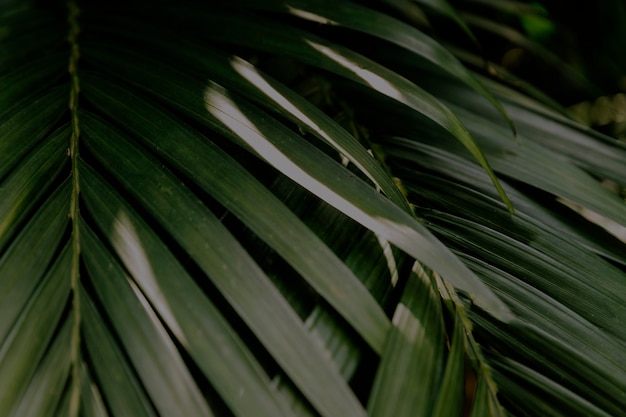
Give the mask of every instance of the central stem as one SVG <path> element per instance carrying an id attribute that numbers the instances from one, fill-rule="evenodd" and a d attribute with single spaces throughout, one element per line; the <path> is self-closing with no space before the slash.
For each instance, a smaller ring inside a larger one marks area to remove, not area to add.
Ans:
<path id="1" fill-rule="evenodd" d="M 71 237 L 72 251 L 72 258 L 71 277 L 73 321 L 72 325 L 71 348 L 72 379 L 70 403 L 70 417 L 77 417 L 80 409 L 80 372 L 81 368 L 80 341 L 81 310 L 80 299 L 80 239 L 79 216 L 79 197 L 80 189 L 78 164 L 80 131 L 78 115 L 79 81 L 77 70 L 79 57 L 79 49 L 77 40 L 80 30 L 78 23 L 80 12 L 75 0 L 69 0 L 68 5 L 68 21 L 69 27 L 68 40 L 71 49 L 69 62 L 70 88 L 69 108 L 71 113 L 72 134 L 70 140 L 70 152 L 72 175 L 72 193 L 70 207 L 70 216 L 72 220 L 72 233 Z"/>

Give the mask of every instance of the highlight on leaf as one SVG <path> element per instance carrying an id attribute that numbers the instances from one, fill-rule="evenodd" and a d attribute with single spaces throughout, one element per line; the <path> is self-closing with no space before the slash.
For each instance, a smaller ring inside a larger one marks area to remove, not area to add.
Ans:
<path id="1" fill-rule="evenodd" d="M 621 2 L 607 1 L 603 10 L 584 6 L 563 10 L 558 1 L 522 2 L 411 0 L 288 0 L 212 2 L 116 2 L 72 0 L 68 3 L 27 0 L 0 4 L 0 416 L 146 416 L 393 416 L 620 415 L 626 407 L 626 330 L 626 246 L 616 225 L 626 226 L 626 149 L 615 126 L 605 126 L 599 112 L 585 127 L 569 117 L 567 105 L 622 97 L 617 89 L 625 72 L 623 24 L 626 14 Z M 540 74 L 570 73 L 547 86 Z M 599 15 L 604 23 L 593 33 L 583 29 Z M 523 59 L 536 58 L 531 72 Z"/>

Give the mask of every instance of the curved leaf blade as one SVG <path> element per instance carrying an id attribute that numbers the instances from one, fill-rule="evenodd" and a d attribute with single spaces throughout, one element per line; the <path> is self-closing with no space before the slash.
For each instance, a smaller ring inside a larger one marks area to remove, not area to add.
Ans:
<path id="1" fill-rule="evenodd" d="M 43 358 L 48 345 L 55 335 L 55 329 L 60 319 L 70 292 L 68 276 L 71 250 L 66 246 L 62 253 L 49 272 L 43 279 L 41 284 L 30 298 L 8 335 L 0 347 L 0 415 L 8 415 L 12 408 L 19 405 L 15 402 L 20 398 L 20 394 L 28 387 L 28 383 Z M 63 367 L 63 362 L 59 362 L 54 366 Z M 59 373 L 63 370 L 56 368 Z"/>
<path id="2" fill-rule="evenodd" d="M 464 126 L 451 111 L 428 93 L 409 81 L 386 68 L 347 48 L 327 41 L 306 32 L 289 27 L 283 27 L 275 21 L 265 21 L 257 16 L 247 19 L 242 16 L 236 16 L 237 26 L 233 26 L 232 16 L 216 14 L 208 19 L 215 31 L 206 35 L 211 39 L 232 44 L 239 44 L 274 53 L 279 52 L 332 72 L 355 82 L 366 86 L 398 102 L 427 117 L 449 132 L 460 141 L 485 170 L 489 175 L 500 196 L 510 210 L 513 211 L 513 207 L 480 149 Z M 263 42 L 257 42 L 260 36 Z"/>
<path id="3" fill-rule="evenodd" d="M 446 49 L 439 43 L 419 30 L 405 23 L 390 16 L 361 5 L 347 1 L 340 1 L 312 2 L 304 0 L 291 0 L 287 2 L 280 0 L 260 3 L 252 1 L 240 1 L 250 7 L 284 12 L 308 20 L 327 25 L 345 27 L 368 35 L 377 37 L 399 46 L 411 52 L 460 80 L 479 94 L 494 107 L 510 127 L 515 135 L 515 127 L 511 119 L 497 99 Z M 469 28 L 465 24 L 460 17 L 447 2 L 430 0 L 422 2 L 438 10 L 458 23 L 470 34 Z"/>
<path id="4" fill-rule="evenodd" d="M 183 172 L 239 218 L 282 256 L 338 311 L 355 327 L 377 353 L 382 349 L 389 323 L 383 311 L 350 270 L 289 210 L 258 181 L 230 156 L 182 123 L 177 121 L 162 110 L 150 105 L 116 85 L 100 79 L 87 78 L 90 82 L 84 87 L 86 92 L 100 107 Z M 301 253 L 309 253 L 304 258 Z M 192 170 L 192 166 L 201 168 Z M 277 227 L 282 233 L 276 233 Z"/>
<path id="5" fill-rule="evenodd" d="M 111 129 L 94 118 L 90 120 L 83 114 L 83 131 L 86 135 L 85 144 L 102 162 L 107 164 L 111 172 L 171 234 L 205 272 L 289 376 L 321 414 L 331 416 L 339 411 L 348 415 L 363 415 L 364 411 L 352 392 L 316 343 L 310 343 L 310 337 L 299 318 L 262 271 L 218 219 L 186 188 L 157 161 L 149 158 Z M 320 387 L 317 381 L 326 380 L 326 385 Z M 146 182 L 137 180 L 146 177 Z"/>
<path id="6" fill-rule="evenodd" d="M 261 153 L 262 158 L 317 195 L 360 223 L 379 234 L 405 251 L 438 271 L 458 288 L 465 291 L 487 310 L 505 320 L 509 317 L 506 307 L 478 280 L 438 242 L 414 219 L 307 142 L 295 136 L 292 131 L 273 121 L 255 108 L 242 102 L 233 102 L 222 88 L 215 84 L 204 85 L 196 82 L 179 82 L 159 78 L 158 85 L 155 79 L 151 90 L 199 121 L 240 143 Z M 204 93 L 204 104 L 197 101 L 198 89 Z M 134 114 L 133 110 L 129 107 L 126 114 Z M 118 117 L 124 117 L 118 112 Z"/>
<path id="7" fill-rule="evenodd" d="M 49 136 L 44 143 L 28 155 L 0 184 L 0 253 L 6 244 L 13 238 L 14 233 L 24 218 L 30 214 L 35 204 L 39 199 L 57 179 L 60 172 L 67 161 L 64 151 L 69 137 L 69 131 L 66 127 Z"/>
<path id="8" fill-rule="evenodd" d="M 403 291 L 401 300 L 397 307 L 393 317 L 393 327 L 381 359 L 368 404 L 368 411 L 372 417 L 392 415 L 402 417 L 431 415 L 438 384 L 443 374 L 444 332 L 440 300 L 426 271 L 416 262 Z"/>
<path id="9" fill-rule="evenodd" d="M 54 411 L 63 398 L 64 388 L 70 372 L 70 355 L 67 347 L 71 342 L 71 320 L 66 320 L 61 329 L 55 336 L 45 356 L 39 364 L 36 372 L 32 377 L 27 388 L 23 393 L 19 402 L 8 417 L 37 416 L 47 417 L 52 416 Z"/>
<path id="10" fill-rule="evenodd" d="M 47 201 L 25 226 L 5 252 L 0 259 L 0 315 L 2 319 L 0 323 L 0 342 L 4 342 L 15 321 L 46 273 L 50 263 L 55 261 L 54 256 L 63 237 L 63 232 L 68 224 L 67 208 L 69 203 L 70 193 L 69 182 L 66 181 Z"/>
<path id="11" fill-rule="evenodd" d="M 224 400 L 236 414 L 242 416 L 255 415 L 275 416 L 286 415 L 284 405 L 277 401 L 276 392 L 271 389 L 269 378 L 240 338 L 236 334 L 217 309 L 202 293 L 201 289 L 186 272 L 159 238 L 129 205 L 87 166 L 82 166 L 82 177 L 84 182 L 82 195 L 90 212 L 115 249 L 134 279 L 173 333 L 213 384 Z"/>
<path id="12" fill-rule="evenodd" d="M 137 288 L 132 286 L 123 270 L 91 230 L 87 224 L 81 222 L 81 236 L 82 254 L 91 282 L 124 346 L 152 400 L 159 411 L 167 415 L 182 413 L 187 416 L 213 416 L 201 392 L 165 330 L 152 310 Z"/>
<path id="13" fill-rule="evenodd" d="M 84 325 L 82 335 L 85 348 L 92 360 L 92 365 L 95 376 L 100 380 L 99 387 L 105 398 L 111 399 L 109 406 L 114 416 L 121 415 L 127 413 L 137 417 L 156 417 L 157 415 L 146 393 L 131 366 L 126 361 L 122 349 L 106 327 L 89 294 L 81 286 L 81 314 Z"/>

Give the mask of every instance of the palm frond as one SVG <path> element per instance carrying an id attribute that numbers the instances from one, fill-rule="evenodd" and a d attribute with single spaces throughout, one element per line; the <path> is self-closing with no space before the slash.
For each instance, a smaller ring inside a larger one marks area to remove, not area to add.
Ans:
<path id="1" fill-rule="evenodd" d="M 474 27 L 495 27 L 483 18 L 468 18 L 444 1 L 324 2 L 238 0 L 222 6 L 191 1 L 178 4 L 69 1 L 69 6 L 28 1 L 7 3 L 0 11 L 0 282 L 0 416 L 380 416 L 620 415 L 626 407 L 625 330 L 626 244 L 572 211 L 560 201 L 572 202 L 626 226 L 624 199 L 599 185 L 601 178 L 625 187 L 626 148 L 620 142 L 572 122 L 561 113 L 500 83 L 474 74 L 438 41 L 412 25 L 420 14 L 451 22 L 475 43 Z"/>

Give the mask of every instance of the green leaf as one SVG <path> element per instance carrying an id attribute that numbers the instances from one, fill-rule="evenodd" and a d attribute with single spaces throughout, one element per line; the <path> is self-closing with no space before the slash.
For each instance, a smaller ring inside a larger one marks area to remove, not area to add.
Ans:
<path id="1" fill-rule="evenodd" d="M 393 317 L 393 327 L 382 355 L 381 361 L 368 403 L 368 411 L 371 416 L 389 415 L 400 416 L 427 416 L 431 415 L 438 384 L 443 374 L 443 357 L 444 329 L 439 298 L 433 287 L 428 272 L 416 263 L 403 291 L 401 300 L 397 307 Z"/>
<path id="2" fill-rule="evenodd" d="M 71 341 L 71 320 L 66 320 L 62 326 L 31 379 L 26 390 L 22 394 L 20 401 L 9 415 L 11 417 L 34 416 L 53 416 L 57 405 L 62 401 L 65 384 L 68 378 L 70 369 L 70 356 L 67 348 Z"/>
<path id="3" fill-rule="evenodd" d="M 376 414 L 456 415 L 468 412 L 472 387 L 477 376 L 471 415 L 621 415 L 626 407 L 625 329 L 626 245 L 560 202 L 579 203 L 623 223 L 626 149 L 622 143 L 568 121 L 557 104 L 550 110 L 504 85 L 501 78 L 490 81 L 468 72 L 435 40 L 405 23 L 415 23 L 431 35 L 468 43 L 463 33 L 444 31 L 460 24 L 458 11 L 439 0 L 303 1 L 204 3 L 41 2 L 8 0 L 0 8 L 0 416 L 236 415 L 365 416 L 365 405 Z M 534 46 L 502 23 L 467 16 L 491 40 L 501 35 Z M 520 129 L 519 143 L 513 143 L 501 104 Z M 543 92 L 516 81 L 509 83 L 550 105 Z M 415 257 L 435 271 L 428 277 L 411 272 Z M 424 331 L 410 343 L 403 339 L 411 328 Z M 617 184 L 615 193 L 601 189 L 605 177 Z M 588 74 L 619 73 L 613 69 L 598 72 L 582 61 Z M 483 57 L 473 57 L 476 70 L 484 70 Z M 417 4 L 432 14 L 432 29 Z M 486 163 L 487 159 L 504 182 L 498 183 Z M 504 192 L 516 207 L 515 216 L 508 209 Z M 533 50 L 550 62 L 552 51 Z M 580 80 L 559 80 L 578 90 Z"/>
<path id="4" fill-rule="evenodd" d="M 451 6 L 449 2 L 445 0 L 411 0 L 416 3 L 420 4 L 440 15 L 446 17 L 456 23 L 468 36 L 477 46 L 479 43 L 467 23 L 455 8 Z"/>
<path id="5" fill-rule="evenodd" d="M 166 331 L 142 294 L 128 279 L 119 265 L 86 224 L 81 224 L 81 238 L 83 249 L 83 257 L 92 284 L 125 348 L 126 352 L 133 361 L 134 366 L 157 409 L 164 414 L 182 413 L 187 416 L 212 416 L 210 409 L 179 354 L 173 342 L 167 335 Z"/>
<path id="6" fill-rule="evenodd" d="M 203 27 L 210 26 L 212 31 L 197 34 L 212 41 L 223 42 L 230 45 L 240 45 L 267 52 L 282 54 L 331 72 L 365 86 L 378 93 L 402 104 L 432 120 L 459 140 L 470 152 L 489 174 L 502 199 L 511 211 L 513 208 L 500 186 L 487 161 L 466 129 L 451 111 L 428 93 L 405 78 L 367 58 L 347 48 L 293 27 L 286 26 L 274 20 L 262 18 L 258 15 L 248 16 L 241 14 L 234 15 L 227 13 L 212 12 L 208 14 L 189 15 L 185 13 L 180 17 L 189 23 L 201 23 Z M 180 10 L 170 10 L 169 13 L 180 13 Z"/>
<path id="7" fill-rule="evenodd" d="M 437 396 L 435 404 L 431 415 L 437 417 L 461 416 L 463 409 L 464 385 L 465 381 L 464 364 L 465 359 L 464 354 L 465 347 L 464 334 L 461 318 L 456 316 L 449 354 L 446 363 L 445 371 L 442 378 L 440 391 Z"/>
<path id="8" fill-rule="evenodd" d="M 103 162 L 107 161 L 110 172 L 169 232 L 205 272 L 220 291 L 296 384 L 323 415 L 332 415 L 337 408 L 351 415 L 363 415 L 361 406 L 316 344 L 312 344 L 300 320 L 261 270 L 222 224 L 193 194 L 155 160 L 148 157 L 105 125 L 95 120 L 82 115 L 85 145 Z M 326 386 L 319 386 L 315 381 L 326 380 Z M 150 178 L 150 182 L 136 181 L 142 177 Z"/>
<path id="9" fill-rule="evenodd" d="M 67 279 L 70 263 L 70 251 L 67 246 L 41 284 L 23 308 L 19 317 L 13 324 L 11 330 L 0 346 L 0 415 L 8 415 L 11 409 L 17 405 L 17 401 L 23 391 L 29 387 L 28 382 L 35 372 L 45 352 L 48 345 L 55 335 L 55 329 L 63 311 L 69 295 L 69 283 Z M 56 371 L 61 372 L 66 368 L 62 360 L 54 366 L 62 367 Z"/>
<path id="10" fill-rule="evenodd" d="M 12 238 L 17 229 L 28 215 L 32 215 L 32 210 L 41 197 L 50 187 L 58 177 L 67 160 L 64 153 L 69 135 L 69 131 L 67 127 L 57 131 L 47 138 L 46 142 L 29 154 L 0 184 L 0 251 Z"/>
<path id="11" fill-rule="evenodd" d="M 290 263 L 309 283 L 361 333 L 366 341 L 378 352 L 382 349 L 389 322 L 384 313 L 354 275 L 326 246 L 259 182 L 239 164 L 224 152 L 191 129 L 157 108 L 151 106 L 113 84 L 95 80 L 85 87 L 86 93 L 102 106 L 120 122 L 127 123 L 126 128 L 133 131 L 151 148 L 156 150 L 232 212 Z M 104 95 L 107 91 L 116 93 L 118 99 L 111 102 L 111 96 Z M 192 165 L 205 167 L 197 172 L 189 170 Z M 311 251 L 310 255 L 303 257 L 301 253 Z M 136 114 L 134 109 L 141 109 L 141 114 Z M 261 204 L 265 210 L 258 210 Z M 277 227 L 283 233 L 276 233 Z"/>
<path id="12" fill-rule="evenodd" d="M 94 216 L 101 230 L 108 238 L 133 278 L 169 328 L 209 379 L 235 414 L 243 416 L 252 414 L 274 416 L 285 414 L 284 405 L 276 400 L 276 394 L 270 387 L 270 380 L 243 342 L 236 334 L 213 304 L 203 295 L 201 289 L 186 272 L 155 233 L 108 185 L 87 167 L 83 165 L 82 176 L 84 181 L 83 194 L 87 207 Z M 219 361 L 213 360 L 225 351 L 230 353 Z M 211 345 L 206 341 L 214 341 Z"/>
<path id="13" fill-rule="evenodd" d="M 133 369 L 125 357 L 117 342 L 105 325 L 102 317 L 95 307 L 93 301 L 88 294 L 82 288 L 80 292 L 81 302 L 81 314 L 83 322 L 83 339 L 86 350 L 92 359 L 94 373 L 99 381 L 100 392 L 107 398 L 116 400 L 109 403 L 113 416 L 122 415 L 128 413 L 138 417 L 155 417 L 156 413 L 143 387 L 137 378 Z"/>
<path id="14" fill-rule="evenodd" d="M 234 102 L 223 89 L 214 84 L 206 85 L 171 83 L 166 79 L 160 79 L 158 90 L 160 94 L 168 94 L 167 99 L 198 120 L 228 136 L 247 147 L 297 182 L 357 221 L 439 272 L 461 290 L 465 291 L 486 309 L 503 319 L 507 317 L 506 309 L 497 299 L 490 296 L 489 290 L 471 276 L 465 268 L 416 221 L 327 156 L 283 126 L 269 118 L 257 109 L 243 102 Z M 115 104 L 114 97 L 107 97 L 101 87 L 99 98 L 94 97 L 93 103 L 101 106 Z M 114 116 L 119 120 L 141 118 L 129 107 L 122 111 L 117 111 Z M 194 97 L 198 95 L 198 89 L 204 93 L 204 103 L 199 104 Z M 85 87 L 86 95 L 98 92 L 92 82 L 90 87 Z"/>
<path id="15" fill-rule="evenodd" d="M 411 26 L 380 12 L 348 1 L 340 1 L 312 2 L 303 0 L 291 1 L 286 4 L 281 0 L 261 3 L 250 2 L 249 7 L 282 11 L 300 18 L 327 25 L 345 27 L 368 35 L 377 37 L 399 46 L 413 53 L 413 58 L 418 57 L 435 65 L 438 69 L 444 71 L 457 78 L 486 99 L 498 112 L 515 133 L 515 128 L 512 121 L 496 98 L 446 49 L 432 38 Z M 461 25 L 474 39 L 466 25 L 446 1 L 421 1 L 442 13 Z"/>
<path id="16" fill-rule="evenodd" d="M 22 157 L 32 150 L 37 143 L 42 139 L 50 128 L 60 117 L 65 109 L 66 104 L 64 100 L 67 90 L 57 87 L 31 100 L 27 103 L 22 102 L 18 105 L 14 106 L 0 118 L 0 128 L 2 129 L 3 139 L 0 143 L 0 179 L 3 179 Z"/>
<path id="17" fill-rule="evenodd" d="M 61 240 L 68 223 L 68 218 L 66 208 L 68 204 L 70 195 L 69 183 L 65 182 L 33 216 L 29 223 L 25 226 L 0 258 L 0 315 L 2 319 L 0 323 L 0 340 L 3 344 L 15 322 L 46 273 Z"/>

